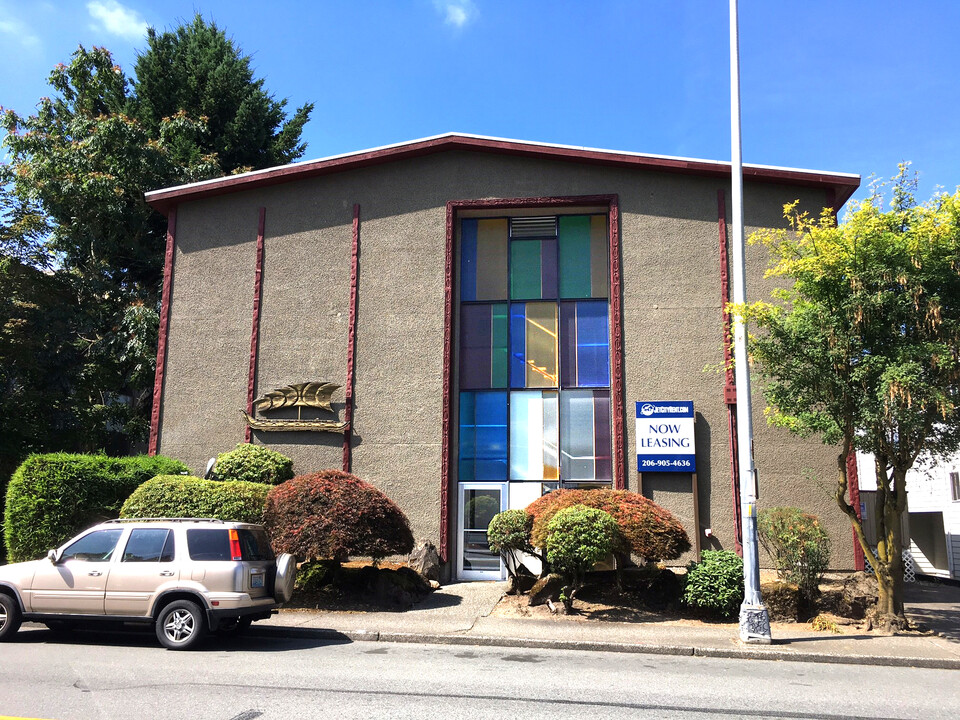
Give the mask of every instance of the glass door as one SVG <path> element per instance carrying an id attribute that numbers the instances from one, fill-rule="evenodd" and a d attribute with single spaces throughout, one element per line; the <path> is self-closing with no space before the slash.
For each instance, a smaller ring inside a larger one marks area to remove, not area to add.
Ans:
<path id="1" fill-rule="evenodd" d="M 489 483 L 468 482 L 459 484 L 458 515 L 458 531 L 459 545 L 457 565 L 458 580 L 500 580 L 506 578 L 506 570 L 503 566 L 499 555 L 490 550 L 487 538 L 487 527 L 495 515 L 507 508 L 507 483 Z"/>

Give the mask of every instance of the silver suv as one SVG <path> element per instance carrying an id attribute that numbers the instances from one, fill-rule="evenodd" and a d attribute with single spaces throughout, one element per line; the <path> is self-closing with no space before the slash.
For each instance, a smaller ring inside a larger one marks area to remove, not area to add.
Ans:
<path id="1" fill-rule="evenodd" d="M 210 630 L 225 634 L 243 631 L 254 620 L 269 618 L 292 594 L 296 571 L 295 558 L 285 554 L 275 558 L 264 529 L 258 525 L 203 519 L 149 519 L 145 520 L 111 520 L 89 529 L 55 550 L 50 550 L 46 559 L 0 566 L 0 642 L 12 638 L 23 620 L 41 621 L 53 629 L 66 629 L 81 621 L 100 619 L 153 624 L 159 641 L 170 650 L 194 647 Z"/>

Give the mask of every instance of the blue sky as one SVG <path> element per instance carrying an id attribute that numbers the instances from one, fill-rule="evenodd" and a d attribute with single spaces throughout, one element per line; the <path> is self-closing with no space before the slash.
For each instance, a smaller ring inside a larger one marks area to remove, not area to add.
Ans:
<path id="1" fill-rule="evenodd" d="M 46 77 L 57 62 L 66 62 L 78 44 L 106 46 L 130 74 L 147 25 L 168 29 L 198 12 L 220 24 L 246 53 L 271 92 L 290 101 L 291 108 L 310 100 L 317 105 L 304 134 L 309 159 L 453 131 L 637 152 L 725 160 L 730 159 L 728 0 L 594 0 L 590 2 L 495 0 L 298 1 L 250 2 L 243 0 L 0 0 L 0 105 L 28 114 L 48 89 Z M 955 77 L 960 64 L 960 1 L 951 0 L 740 0 L 743 145 L 744 162 L 862 174 L 891 177 L 900 161 L 909 160 L 920 174 L 920 199 L 928 198 L 937 186 L 952 192 L 960 182 L 960 94 Z"/>

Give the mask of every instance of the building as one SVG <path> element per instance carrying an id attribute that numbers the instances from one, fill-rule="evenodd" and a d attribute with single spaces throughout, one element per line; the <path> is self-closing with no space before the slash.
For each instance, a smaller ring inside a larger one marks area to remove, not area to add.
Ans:
<path id="1" fill-rule="evenodd" d="M 736 392 L 731 373 L 724 374 L 730 164 L 452 134 L 151 192 L 146 198 L 169 222 L 151 450 L 178 457 L 200 471 L 208 458 L 248 438 L 292 456 L 298 473 L 341 466 L 379 487 L 408 514 L 416 536 L 436 543 L 451 575 L 465 579 L 501 576 L 500 561 L 485 549 L 486 521 L 498 509 L 523 506 L 553 487 L 609 486 L 642 492 L 678 515 L 698 548 L 736 548 L 739 539 L 733 458 Z M 835 565 L 854 566 L 849 523 L 809 476 L 833 479 L 836 451 L 767 426 L 756 394 L 755 445 L 762 506 L 793 504 L 823 517 L 833 536 Z M 759 166 L 744 166 L 746 229 L 782 226 L 782 205 L 798 199 L 806 210 L 839 209 L 860 184 L 859 176 Z M 696 472 L 638 471 L 636 405 L 693 409 Z M 769 297 L 762 251 L 748 252 L 748 290 L 752 299 Z M 307 382 L 336 384 L 329 413 L 313 395 L 329 391 Z"/>
<path id="2" fill-rule="evenodd" d="M 960 453 L 935 459 L 926 456 L 920 459 L 906 475 L 907 511 L 903 516 L 904 556 L 909 556 L 908 563 L 918 574 L 945 579 L 960 580 Z M 865 533 L 868 541 L 875 547 L 877 542 L 876 511 L 877 478 L 874 455 L 858 454 L 857 459 Z"/>

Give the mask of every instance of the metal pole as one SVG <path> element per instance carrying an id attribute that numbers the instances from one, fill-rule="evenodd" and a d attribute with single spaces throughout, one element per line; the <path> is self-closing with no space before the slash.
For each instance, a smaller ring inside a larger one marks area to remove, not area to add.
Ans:
<path id="1" fill-rule="evenodd" d="M 737 407 L 740 483 L 740 504 L 743 533 L 743 550 L 745 597 L 740 609 L 739 630 L 741 641 L 756 644 L 769 644 L 771 640 L 769 617 L 760 594 L 760 586 L 756 516 L 757 482 L 753 456 L 753 439 L 750 377 L 747 357 L 746 324 L 742 315 L 734 313 L 733 319 L 735 373 L 737 392 Z M 731 165 L 732 187 L 732 243 L 733 299 L 735 304 L 746 304 L 744 226 L 740 110 L 738 20 L 738 0 L 730 0 L 730 59 L 732 158 Z"/>

